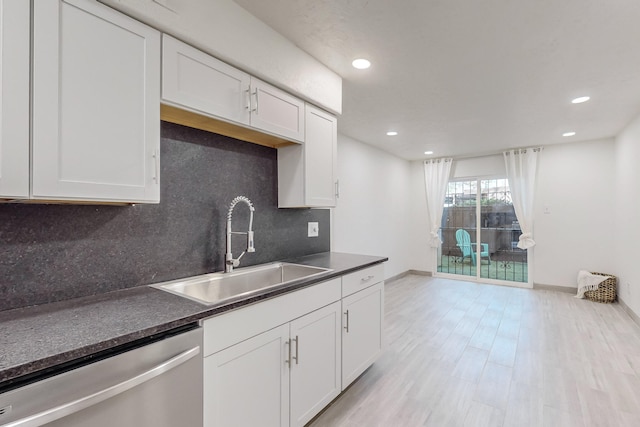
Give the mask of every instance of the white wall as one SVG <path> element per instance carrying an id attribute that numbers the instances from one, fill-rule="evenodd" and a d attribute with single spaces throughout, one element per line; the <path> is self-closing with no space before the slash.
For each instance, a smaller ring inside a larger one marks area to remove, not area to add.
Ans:
<path id="1" fill-rule="evenodd" d="M 410 241 L 414 238 L 411 234 L 410 211 L 411 166 L 409 162 L 343 135 L 338 134 L 338 175 L 340 182 L 340 196 L 337 207 L 333 209 L 332 226 L 332 251 L 354 253 L 389 257 L 389 261 L 385 265 L 385 274 L 386 278 L 402 273 L 412 268 L 410 260 L 412 256 Z"/>
<path id="2" fill-rule="evenodd" d="M 616 273 L 615 258 L 612 254 L 615 232 L 614 204 L 615 146 L 613 139 L 546 146 L 539 157 L 535 203 L 534 236 L 537 244 L 531 252 L 530 269 L 535 284 L 575 288 L 578 269 Z M 412 188 L 414 240 L 413 245 L 414 254 L 412 268 L 435 272 L 435 256 L 433 250 L 424 242 L 428 240 L 426 203 L 424 199 L 424 179 L 422 162 L 412 162 Z M 485 177 L 506 176 L 502 155 L 454 160 L 451 178 Z M 549 209 L 550 214 L 544 214 L 546 205 Z M 640 138 L 640 123 L 637 131 Z M 637 175 L 634 182 L 640 182 Z"/>
<path id="3" fill-rule="evenodd" d="M 102 2 L 184 41 L 220 59 L 335 113 L 342 113 L 342 80 L 339 76 L 231 0 L 99 0 Z"/>
<path id="4" fill-rule="evenodd" d="M 571 287 L 577 287 L 576 278 L 578 271 L 582 269 L 615 274 L 615 257 L 613 253 L 615 238 L 615 162 L 615 145 L 612 139 L 572 143 L 548 146 L 540 153 L 535 201 L 534 238 L 537 244 L 534 249 L 533 279 L 536 284 Z"/>
<path id="5" fill-rule="evenodd" d="M 498 154 L 494 155 L 474 158 L 465 158 L 453 161 L 451 175 L 453 179 L 466 178 L 481 178 L 502 177 L 506 176 L 506 171 L 502 154 Z"/>
<path id="6" fill-rule="evenodd" d="M 411 161 L 410 177 L 411 181 L 410 190 L 409 218 L 410 224 L 410 236 L 408 241 L 411 249 L 411 269 L 420 271 L 429 272 L 435 271 L 436 255 L 436 250 L 430 247 L 430 221 L 427 208 L 425 188 L 424 165 L 422 161 Z"/>
<path id="7" fill-rule="evenodd" d="M 640 315 L 640 252 L 638 244 L 640 240 L 640 193 L 639 189 L 640 181 L 640 116 L 616 137 L 615 152 L 616 169 L 615 174 L 616 203 L 610 214 L 616 225 L 615 232 L 615 251 L 616 267 L 612 272 L 619 277 L 618 288 L 618 297 L 637 314 Z"/>

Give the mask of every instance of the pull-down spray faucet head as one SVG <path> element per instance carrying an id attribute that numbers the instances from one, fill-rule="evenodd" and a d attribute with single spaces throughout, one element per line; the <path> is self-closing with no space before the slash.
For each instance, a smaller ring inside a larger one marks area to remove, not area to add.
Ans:
<path id="1" fill-rule="evenodd" d="M 231 204 L 230 204 L 227 216 L 227 240 L 226 238 L 227 247 L 225 259 L 225 272 L 229 272 L 233 271 L 233 268 L 238 266 L 241 258 L 246 252 L 250 253 L 255 252 L 254 241 L 254 233 L 252 229 L 253 216 L 255 209 L 251 201 L 246 196 L 238 196 L 232 200 Z M 231 226 L 233 210 L 234 208 L 239 202 L 244 202 L 250 208 L 250 216 L 248 230 L 247 232 L 233 232 Z M 231 248 L 231 238 L 232 234 L 242 234 L 247 235 L 247 247 L 245 251 L 243 251 L 237 259 L 233 259 Z"/>

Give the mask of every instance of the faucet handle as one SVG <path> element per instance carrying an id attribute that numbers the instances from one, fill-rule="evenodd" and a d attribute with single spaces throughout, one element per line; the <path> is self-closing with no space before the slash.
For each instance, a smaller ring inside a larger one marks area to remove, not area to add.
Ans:
<path id="1" fill-rule="evenodd" d="M 254 241 L 254 232 L 252 231 L 248 231 L 247 234 L 247 252 L 251 253 L 255 252 Z"/>

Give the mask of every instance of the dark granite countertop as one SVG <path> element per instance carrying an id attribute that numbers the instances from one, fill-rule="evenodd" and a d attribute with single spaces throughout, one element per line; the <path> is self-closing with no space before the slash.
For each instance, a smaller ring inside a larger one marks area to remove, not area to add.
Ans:
<path id="1" fill-rule="evenodd" d="M 289 292 L 388 260 L 384 257 L 326 252 L 287 260 L 291 262 L 332 269 L 333 271 L 304 280 L 293 282 L 287 287 L 265 293 L 242 301 L 224 305 L 209 306 L 147 286 L 143 286 L 72 300 L 0 312 L 0 390 L 21 378 L 116 347 L 197 322 L 202 319 L 261 300 Z"/>

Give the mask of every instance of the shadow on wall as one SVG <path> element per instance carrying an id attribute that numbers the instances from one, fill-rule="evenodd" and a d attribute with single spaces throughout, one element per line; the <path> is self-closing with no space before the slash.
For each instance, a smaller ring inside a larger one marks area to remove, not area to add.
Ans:
<path id="1" fill-rule="evenodd" d="M 162 122 L 161 204 L 155 205 L 116 206 L 30 205 L 10 204 L 0 205 L 0 311 L 95 294 L 220 270 L 224 268 L 226 214 L 231 200 L 240 194 L 249 197 L 256 208 L 254 223 L 256 252 L 243 255 L 241 267 L 329 250 L 329 209 L 277 209 L 277 151 L 273 149 L 178 125 Z M 248 209 L 239 205 L 234 211 L 234 229 L 244 230 L 248 223 Z M 321 233 L 319 238 L 306 238 L 307 221 L 319 221 Z M 241 252 L 245 243 L 244 236 L 234 236 L 234 254 Z"/>

